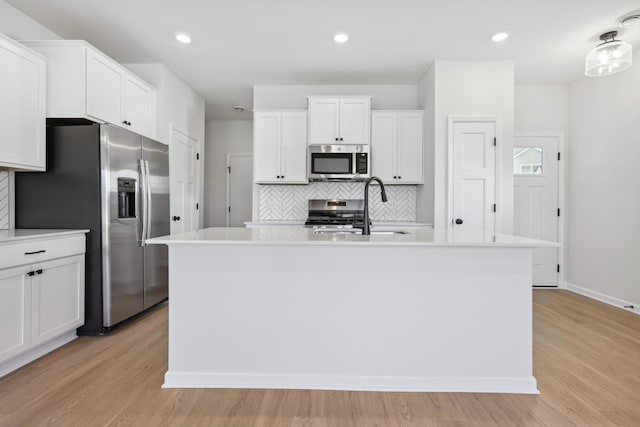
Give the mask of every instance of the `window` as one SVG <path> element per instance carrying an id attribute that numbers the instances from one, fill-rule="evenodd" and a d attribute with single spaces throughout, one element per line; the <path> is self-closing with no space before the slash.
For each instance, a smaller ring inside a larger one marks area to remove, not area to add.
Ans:
<path id="1" fill-rule="evenodd" d="M 513 171 L 514 175 L 542 175 L 543 171 L 543 147 L 513 147 Z"/>

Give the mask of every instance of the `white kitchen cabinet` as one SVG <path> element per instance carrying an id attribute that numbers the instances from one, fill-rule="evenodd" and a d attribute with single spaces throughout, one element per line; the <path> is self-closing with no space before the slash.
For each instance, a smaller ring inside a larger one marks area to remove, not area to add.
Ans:
<path id="1" fill-rule="evenodd" d="M 0 271 L 0 363 L 26 351 L 30 347 L 31 297 L 31 291 L 30 280 L 27 276 L 29 269 L 25 267 L 5 269 Z"/>
<path id="2" fill-rule="evenodd" d="M 46 128 L 46 59 L 41 55 L 4 35 L 0 34 L 0 70 L 2 78 L 0 78 L 0 169 L 44 171 L 46 158 L 45 148 Z"/>
<path id="3" fill-rule="evenodd" d="M 109 123 L 126 128 L 151 138 L 155 138 L 156 104 L 156 90 L 124 67 L 91 45 L 83 41 L 55 40 L 56 41 L 28 41 L 22 42 L 48 58 L 47 85 L 47 99 L 46 116 L 50 118 L 86 118 L 93 121 Z"/>
<path id="4" fill-rule="evenodd" d="M 84 232 L 66 233 L 62 236 L 49 236 L 45 233 L 37 232 L 43 234 L 37 238 L 0 241 L 0 333 L 0 377 L 70 341 L 76 337 L 76 329 L 84 323 L 84 270 L 85 237 Z"/>
<path id="5" fill-rule="evenodd" d="M 372 144 L 371 151 L 372 175 L 378 176 L 387 184 L 423 184 L 423 111 L 373 111 L 372 116 Z"/>
<path id="6" fill-rule="evenodd" d="M 306 165 L 307 117 L 306 112 L 255 112 L 254 117 L 254 182 L 264 184 L 308 184 Z"/>
<path id="7" fill-rule="evenodd" d="M 40 264 L 34 267 L 37 274 L 32 277 L 32 299 L 31 346 L 37 345 L 70 330 L 76 329 L 84 323 L 84 256 L 72 256 Z"/>
<path id="8" fill-rule="evenodd" d="M 370 144 L 370 133 L 371 97 L 308 97 L 309 123 L 309 134 L 308 143 L 313 145 L 320 144 Z"/>
<path id="9" fill-rule="evenodd" d="M 123 102 L 122 97 L 123 75 L 121 68 L 118 64 L 96 50 L 90 49 L 86 49 L 86 115 L 114 124 L 119 124 L 123 116 L 122 109 Z"/>

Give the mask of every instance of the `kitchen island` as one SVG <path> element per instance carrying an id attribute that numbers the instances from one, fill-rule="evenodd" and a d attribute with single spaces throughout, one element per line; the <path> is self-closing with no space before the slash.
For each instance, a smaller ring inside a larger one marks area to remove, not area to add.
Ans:
<path id="1" fill-rule="evenodd" d="M 404 234 L 380 234 L 368 236 L 330 233 L 318 234 L 310 229 L 296 227 L 212 228 L 147 240 L 149 244 L 168 244 L 169 248 L 169 364 L 163 387 L 262 388 L 411 391 L 538 393 L 532 370 L 532 248 L 559 244 L 507 235 L 487 235 L 462 228 L 453 230 L 413 229 Z"/>

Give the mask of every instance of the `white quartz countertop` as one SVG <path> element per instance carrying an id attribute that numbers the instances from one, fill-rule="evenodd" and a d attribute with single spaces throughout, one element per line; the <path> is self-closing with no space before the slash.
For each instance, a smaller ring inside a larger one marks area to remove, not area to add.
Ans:
<path id="1" fill-rule="evenodd" d="M 25 240 L 45 238 L 87 233 L 91 230 L 86 229 L 80 230 L 58 229 L 11 229 L 9 230 L 0 230 L 0 243 L 6 243 Z"/>
<path id="2" fill-rule="evenodd" d="M 147 240 L 147 244 L 190 245 L 197 244 L 288 245 L 348 245 L 387 246 L 416 246 L 487 247 L 560 247 L 558 243 L 527 238 L 505 234 L 486 234 L 480 231 L 461 227 L 448 229 L 416 228 L 407 228 L 403 230 L 407 234 L 385 234 L 365 236 L 358 234 L 316 234 L 311 228 L 291 227 L 259 227 L 257 228 L 208 228 L 197 231 L 160 237 Z M 384 227 L 387 231 L 390 227 Z"/>

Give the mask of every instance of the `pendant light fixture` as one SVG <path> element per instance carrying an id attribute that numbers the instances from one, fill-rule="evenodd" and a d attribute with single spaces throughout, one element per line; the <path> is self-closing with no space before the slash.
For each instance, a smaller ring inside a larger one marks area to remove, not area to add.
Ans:
<path id="1" fill-rule="evenodd" d="M 621 72 L 631 67 L 632 63 L 632 48 L 631 44 L 615 39 L 618 33 L 617 31 L 610 31 L 601 35 L 600 38 L 603 42 L 588 53 L 585 60 L 585 75 L 591 77 L 607 76 Z"/>

